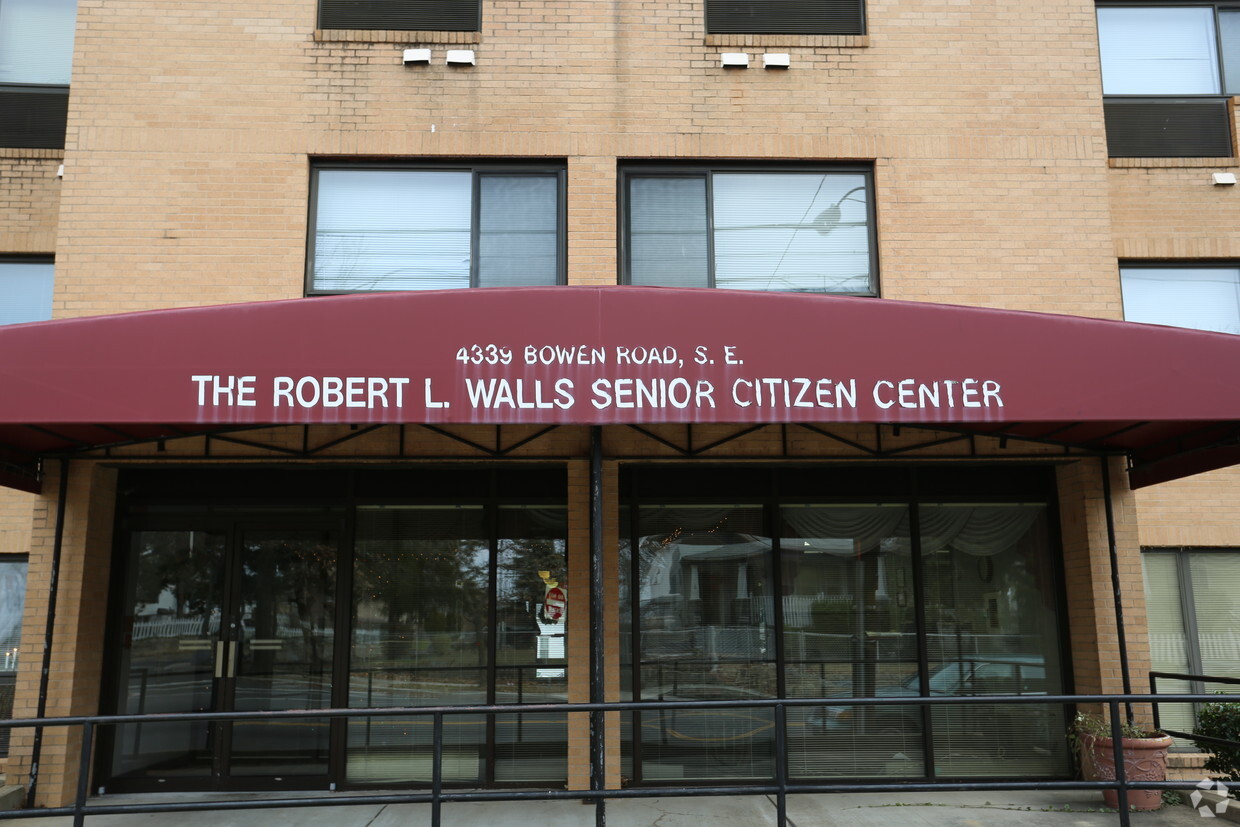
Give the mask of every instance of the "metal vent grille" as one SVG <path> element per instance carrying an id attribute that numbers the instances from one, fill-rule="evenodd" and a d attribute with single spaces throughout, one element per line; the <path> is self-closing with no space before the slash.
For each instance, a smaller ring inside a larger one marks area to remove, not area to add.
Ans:
<path id="1" fill-rule="evenodd" d="M 64 148 L 68 100 L 68 88 L 32 90 L 0 88 L 0 146 L 11 147 L 58 149 Z"/>
<path id="2" fill-rule="evenodd" d="M 480 27 L 480 0 L 319 0 L 319 24 L 322 29 L 430 30 L 441 31 L 478 31 Z"/>
<path id="3" fill-rule="evenodd" d="M 1111 157 L 1231 157 L 1233 153 L 1227 98 L 1207 99 L 1163 99 L 1112 99 L 1104 102 L 1108 152 Z"/>
<path id="4" fill-rule="evenodd" d="M 864 34 L 864 0 L 706 0 L 706 28 L 708 33 L 787 34 Z"/>

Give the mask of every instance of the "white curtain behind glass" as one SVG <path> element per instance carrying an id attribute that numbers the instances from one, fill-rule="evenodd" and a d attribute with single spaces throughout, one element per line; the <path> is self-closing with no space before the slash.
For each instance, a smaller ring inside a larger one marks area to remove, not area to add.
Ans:
<path id="1" fill-rule="evenodd" d="M 818 292 L 866 292 L 870 290 L 869 244 L 865 180 L 863 175 L 795 173 L 718 173 L 712 178 L 716 288 Z"/>
<path id="2" fill-rule="evenodd" d="M 1098 8 L 1098 23 L 1104 95 L 1161 95 L 1220 94 L 1220 85 L 1214 25 L 1214 9 L 1204 7 L 1175 8 Z"/>
<path id="3" fill-rule="evenodd" d="M 639 286 L 709 287 L 708 271 L 706 180 L 704 176 L 682 178 L 660 177 L 635 177 L 630 180 L 630 257 L 631 283 Z"/>
<path id="4" fill-rule="evenodd" d="M 1240 334 L 1240 268 L 1129 268 L 1121 271 L 1125 320 Z"/>
<path id="5" fill-rule="evenodd" d="M 3 0 L 0 4 L 0 83 L 68 85 L 70 80 L 76 10 L 76 0 Z"/>
<path id="6" fill-rule="evenodd" d="M 472 172 L 466 171 L 324 170 L 319 173 L 314 258 L 314 288 L 341 291 L 441 289 L 470 286 Z"/>
<path id="7" fill-rule="evenodd" d="M 53 264 L 48 262 L 0 262 L 0 324 L 9 324 L 51 319 L 53 285 Z"/>

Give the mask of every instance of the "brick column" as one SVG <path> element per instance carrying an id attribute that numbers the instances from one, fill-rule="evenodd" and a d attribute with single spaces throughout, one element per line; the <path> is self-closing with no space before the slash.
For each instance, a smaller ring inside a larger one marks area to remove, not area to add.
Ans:
<path id="1" fill-rule="evenodd" d="M 1123 692 L 1123 687 L 1102 482 L 1102 462 L 1091 457 L 1058 468 L 1058 480 L 1069 627 L 1076 692 L 1086 694 Z M 1148 692 L 1148 673 L 1151 667 L 1136 506 L 1122 458 L 1110 459 L 1111 489 L 1128 662 L 1133 692 Z M 1137 708 L 1138 716 L 1148 720 L 1148 709 Z"/>
<path id="2" fill-rule="evenodd" d="M 98 714 L 111 553 L 116 480 L 116 470 L 98 467 L 91 463 L 78 463 L 70 466 L 46 716 Z M 49 463 L 43 493 L 36 505 L 28 572 L 27 598 L 24 611 L 20 664 L 14 704 L 14 718 L 30 718 L 37 714 L 57 516 L 60 464 Z M 44 734 L 39 772 L 37 806 L 60 806 L 71 801 L 76 789 L 81 728 L 48 729 Z M 14 730 L 7 770 L 12 783 L 27 783 L 30 768 L 33 730 Z"/>
<path id="3" fill-rule="evenodd" d="M 587 459 L 569 462 L 569 567 L 571 588 L 568 615 L 569 623 L 567 647 L 569 702 L 589 702 L 590 629 L 589 582 L 589 484 L 590 464 Z M 619 626 L 618 603 L 619 592 L 617 463 L 604 461 L 603 471 L 604 543 L 605 554 L 603 575 L 605 594 L 604 626 L 601 637 L 605 648 L 604 701 L 619 701 Z M 585 714 L 575 714 L 570 717 L 568 732 L 568 788 L 582 790 L 590 787 L 589 717 Z M 620 715 L 612 712 L 605 717 L 605 786 L 610 789 L 620 788 Z"/>
<path id="4" fill-rule="evenodd" d="M 569 245 L 568 252 L 568 284 L 573 285 L 613 285 L 617 283 L 616 238 L 616 188 L 617 162 L 615 157 L 570 157 L 567 164 L 567 217 Z"/>

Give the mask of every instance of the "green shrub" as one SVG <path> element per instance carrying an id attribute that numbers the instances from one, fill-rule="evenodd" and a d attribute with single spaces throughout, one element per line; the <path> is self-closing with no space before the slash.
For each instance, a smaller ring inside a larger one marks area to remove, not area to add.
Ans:
<path id="1" fill-rule="evenodd" d="M 1199 710 L 1195 734 L 1240 742 L 1240 702 L 1220 702 L 1205 703 Z M 1213 753 L 1211 757 L 1205 762 L 1204 767 L 1209 772 L 1221 775 L 1226 781 L 1235 783 L 1240 782 L 1240 746 L 1225 746 L 1198 741 L 1198 746 L 1205 752 Z"/>

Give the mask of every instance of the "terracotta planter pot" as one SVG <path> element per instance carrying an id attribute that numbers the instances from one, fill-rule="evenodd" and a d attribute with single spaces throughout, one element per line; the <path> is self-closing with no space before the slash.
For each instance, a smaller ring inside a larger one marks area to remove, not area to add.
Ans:
<path id="1" fill-rule="evenodd" d="M 1170 736 L 1160 735 L 1155 737 L 1141 738 L 1122 738 L 1121 743 L 1126 778 L 1129 782 L 1144 781 L 1162 781 L 1166 779 L 1166 764 L 1167 752 L 1173 741 Z M 1116 776 L 1113 745 L 1113 739 L 1087 736 L 1082 739 L 1084 753 L 1083 764 L 1087 779 L 1092 780 L 1114 780 Z M 1162 805 L 1162 795 L 1160 790 L 1139 790 L 1129 789 L 1128 802 L 1131 809 L 1145 811 L 1159 809 Z M 1108 807 L 1118 808 L 1118 790 L 1103 790 L 1103 798 Z"/>

